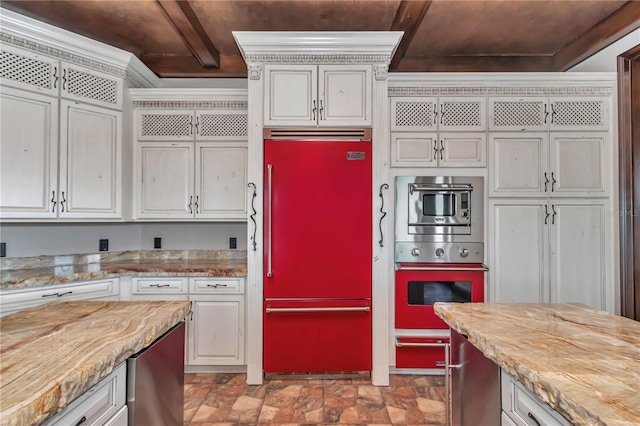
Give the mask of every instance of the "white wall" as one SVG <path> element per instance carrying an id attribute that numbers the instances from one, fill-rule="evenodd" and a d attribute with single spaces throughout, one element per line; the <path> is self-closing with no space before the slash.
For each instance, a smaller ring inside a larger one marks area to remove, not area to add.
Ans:
<path id="1" fill-rule="evenodd" d="M 640 29 L 637 29 L 604 49 L 568 70 L 568 72 L 617 72 L 617 56 L 634 47 L 640 44 Z"/>
<path id="2" fill-rule="evenodd" d="M 0 228 L 0 241 L 7 243 L 7 257 L 18 257 L 59 254 L 90 253 L 98 253 L 98 239 L 109 239 L 109 251 L 148 250 L 153 248 L 153 237 L 162 237 L 162 249 L 229 249 L 229 237 L 237 237 L 237 249 L 246 249 L 246 223 L 164 223 L 64 224 L 42 223 L 40 224 L 2 224 Z"/>

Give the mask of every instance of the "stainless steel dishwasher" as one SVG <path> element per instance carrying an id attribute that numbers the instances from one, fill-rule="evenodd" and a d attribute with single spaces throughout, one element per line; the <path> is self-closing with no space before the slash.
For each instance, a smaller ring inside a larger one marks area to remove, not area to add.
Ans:
<path id="1" fill-rule="evenodd" d="M 127 360 L 127 390 L 128 426 L 183 426 L 184 374 L 184 358 L 185 324 L 181 322 L 155 341 L 151 345 Z"/>
<path id="2" fill-rule="evenodd" d="M 471 344 L 466 337 L 451 329 L 451 363 L 448 367 L 451 375 L 451 426 L 458 426 L 501 425 L 500 375 L 499 367 L 492 361 L 485 357 L 483 353 Z"/>

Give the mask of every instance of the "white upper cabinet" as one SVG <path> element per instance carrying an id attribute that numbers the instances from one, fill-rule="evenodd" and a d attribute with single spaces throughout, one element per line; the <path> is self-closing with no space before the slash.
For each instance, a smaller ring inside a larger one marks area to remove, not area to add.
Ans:
<path id="1" fill-rule="evenodd" d="M 3 87 L 0 95 L 1 99 L 0 172 L 0 210 L 2 218 L 55 218 L 57 214 L 58 142 L 58 100 L 52 97 Z"/>
<path id="2" fill-rule="evenodd" d="M 0 75 L 3 79 L 1 84 L 12 86 L 26 90 L 34 91 L 115 109 L 122 109 L 123 95 L 122 78 L 81 66 L 36 54 L 7 45 L 3 45 L 1 50 Z"/>
<path id="3" fill-rule="evenodd" d="M 103 108 L 85 105 L 79 105 L 73 102 L 61 100 L 60 174 L 58 214 L 60 218 L 117 218 L 121 216 L 121 152 L 122 148 L 121 133 L 122 120 L 121 113 Z"/>
<path id="4" fill-rule="evenodd" d="M 441 133 L 429 132 L 420 133 L 416 132 L 394 132 L 391 136 L 391 166 L 396 167 L 486 167 L 486 134 L 473 132 L 445 132 Z"/>
<path id="5" fill-rule="evenodd" d="M 586 196 L 607 196 L 609 161 L 608 155 L 609 149 L 609 134 L 605 132 L 550 132 L 550 150 L 551 196 L 581 195 Z"/>
<path id="6" fill-rule="evenodd" d="M 207 140 L 246 141 L 247 129 L 247 117 L 246 110 L 225 110 L 221 111 L 199 110 L 166 110 L 138 110 L 137 115 L 137 141 L 180 141 Z"/>
<path id="7" fill-rule="evenodd" d="M 484 97 L 391 97 L 391 131 L 470 131 L 481 132 L 486 130 L 486 102 Z"/>
<path id="8" fill-rule="evenodd" d="M 372 88 L 371 65 L 266 65 L 265 70 L 266 75 L 265 88 L 265 114 L 264 121 L 266 126 L 371 126 L 371 104 Z"/>
<path id="9" fill-rule="evenodd" d="M 584 98 L 574 97 L 555 97 L 549 98 L 543 97 L 509 98 L 489 98 L 489 131 L 539 131 L 549 130 L 588 131 L 609 130 L 609 98 L 605 97 Z"/>

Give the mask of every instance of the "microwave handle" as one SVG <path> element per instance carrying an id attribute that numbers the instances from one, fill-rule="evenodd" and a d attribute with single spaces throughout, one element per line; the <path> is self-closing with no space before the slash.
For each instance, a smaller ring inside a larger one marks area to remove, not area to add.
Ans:
<path id="1" fill-rule="evenodd" d="M 409 184 L 409 193 L 413 194 L 414 191 L 423 192 L 437 191 L 446 190 L 473 190 L 473 186 L 469 184 L 443 184 L 429 185 L 425 185 Z"/>

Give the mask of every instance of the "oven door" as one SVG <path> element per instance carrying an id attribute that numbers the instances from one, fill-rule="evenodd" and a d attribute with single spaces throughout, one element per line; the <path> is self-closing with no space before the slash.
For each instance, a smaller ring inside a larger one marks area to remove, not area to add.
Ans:
<path id="1" fill-rule="evenodd" d="M 484 273 L 487 269 L 483 264 L 411 264 L 403 263 L 396 266 L 395 301 L 395 328 L 400 329 L 444 329 L 448 328 L 445 322 L 435 315 L 433 308 L 435 302 L 456 302 L 460 303 L 484 301 Z"/>
<path id="2" fill-rule="evenodd" d="M 459 187 L 445 187 L 438 185 L 413 184 L 409 186 L 408 203 L 408 234 L 471 234 L 470 201 L 472 189 L 467 185 L 459 185 Z"/>

